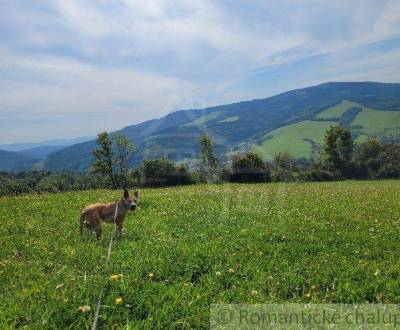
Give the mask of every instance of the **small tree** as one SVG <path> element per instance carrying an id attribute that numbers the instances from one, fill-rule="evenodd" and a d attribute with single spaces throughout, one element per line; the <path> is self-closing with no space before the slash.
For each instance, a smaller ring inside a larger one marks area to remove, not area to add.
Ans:
<path id="1" fill-rule="evenodd" d="M 92 172 L 99 174 L 107 179 L 113 188 L 126 188 L 127 163 L 133 151 L 133 146 L 126 137 L 119 133 L 117 134 L 111 139 L 107 131 L 99 134 L 96 140 L 98 147 L 92 151 L 96 159 L 95 160 L 92 166 Z M 114 142 L 114 149 L 113 146 L 113 140 Z"/>
<path id="2" fill-rule="evenodd" d="M 298 172 L 294 160 L 289 153 L 285 152 L 283 153 L 279 153 L 274 156 L 273 179 L 276 181 L 282 181 L 287 182 L 292 181 L 295 179 L 294 172 Z"/>
<path id="3" fill-rule="evenodd" d="M 112 140 L 107 132 L 103 132 L 98 135 L 96 141 L 98 148 L 94 148 L 92 152 L 96 159 L 92 165 L 91 172 L 99 174 L 108 179 L 112 187 L 115 188 L 117 187 L 117 181 L 114 172 L 113 167 L 114 163 L 112 147 Z"/>
<path id="4" fill-rule="evenodd" d="M 200 139 L 200 150 L 201 168 L 204 173 L 209 180 L 214 181 L 216 175 L 218 170 L 218 158 L 214 155 L 213 144 L 211 137 L 207 135 L 202 135 Z"/>
<path id="5" fill-rule="evenodd" d="M 118 183 L 121 188 L 127 188 L 127 180 L 128 168 L 127 164 L 129 159 L 131 156 L 134 149 L 134 145 L 130 142 L 128 138 L 121 133 L 118 133 L 113 136 L 113 140 L 115 144 L 115 165 L 117 168 L 117 173 L 116 175 Z"/>
<path id="6" fill-rule="evenodd" d="M 353 142 L 352 138 L 351 133 L 348 129 L 340 127 L 331 126 L 327 131 L 325 135 L 325 150 L 326 164 L 329 170 L 338 171 L 340 174 L 345 175 L 348 168 L 352 159 L 353 153 Z"/>

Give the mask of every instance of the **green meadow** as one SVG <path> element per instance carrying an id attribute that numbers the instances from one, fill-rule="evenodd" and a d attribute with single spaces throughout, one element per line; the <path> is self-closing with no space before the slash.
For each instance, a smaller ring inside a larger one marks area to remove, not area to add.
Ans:
<path id="1" fill-rule="evenodd" d="M 209 306 L 213 303 L 278 303 L 287 302 L 342 303 L 366 302 L 377 303 L 400 303 L 400 181 L 385 181 L 279 184 L 243 184 L 201 185 L 161 189 L 143 189 L 138 209 L 126 218 L 123 238 L 114 243 L 107 268 L 106 261 L 110 237 L 114 226 L 106 225 L 102 240 L 96 241 L 90 234 L 80 238 L 78 221 L 80 210 L 88 203 L 112 201 L 120 197 L 120 192 L 104 190 L 0 198 L 0 329 L 23 327 L 30 329 L 87 329 L 91 327 L 100 294 L 99 328 L 207 328 L 209 324 Z"/>
<path id="2" fill-rule="evenodd" d="M 336 126 L 340 125 L 339 120 L 345 115 L 346 111 L 352 108 L 357 107 L 362 110 L 349 121 L 348 126 L 354 137 L 355 143 L 361 143 L 370 138 L 380 138 L 400 135 L 400 111 L 385 111 L 366 108 L 360 104 L 355 102 L 345 100 L 319 113 L 314 118 L 318 120 L 308 120 L 284 126 L 269 132 L 264 136 L 264 140 L 258 145 L 253 145 L 253 150 L 257 152 L 266 160 L 272 160 L 275 154 L 282 152 L 287 152 L 296 158 L 309 158 L 316 155 L 316 151 L 321 148 L 326 130 L 331 126 Z"/>

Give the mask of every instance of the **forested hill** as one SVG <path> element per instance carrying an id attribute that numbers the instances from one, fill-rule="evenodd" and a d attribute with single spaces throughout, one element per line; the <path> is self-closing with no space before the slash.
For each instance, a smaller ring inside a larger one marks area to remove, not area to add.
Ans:
<path id="1" fill-rule="evenodd" d="M 177 161 L 195 159 L 198 155 L 199 145 L 198 141 L 201 134 L 208 133 L 215 140 L 217 152 L 222 155 L 238 149 L 254 149 L 261 153 L 265 159 L 270 159 L 276 152 L 288 151 L 297 158 L 310 157 L 318 150 L 325 130 L 331 125 L 339 124 L 350 128 L 357 143 L 371 136 L 384 137 L 400 135 L 400 83 L 354 82 L 332 82 L 310 87 L 291 91 L 268 98 L 242 102 L 203 109 L 178 111 L 161 118 L 126 127 L 121 130 L 137 147 L 130 163 L 136 166 L 142 159 L 166 156 Z M 46 168 L 57 171 L 62 170 L 85 171 L 94 159 L 91 153 L 96 141 L 92 141 L 76 144 L 52 153 L 47 157 Z"/>

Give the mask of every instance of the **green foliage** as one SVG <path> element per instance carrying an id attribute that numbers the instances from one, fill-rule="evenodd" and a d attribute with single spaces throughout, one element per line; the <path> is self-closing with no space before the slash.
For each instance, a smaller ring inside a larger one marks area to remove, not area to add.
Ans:
<path id="1" fill-rule="evenodd" d="M 103 288 L 99 318 L 99 329 L 126 328 L 176 328 L 197 329 L 209 327 L 209 309 L 211 303 L 371 303 L 400 304 L 399 272 L 400 234 L 397 227 L 400 211 L 399 197 L 400 181 L 329 182 L 328 183 L 199 185 L 164 189 L 142 189 L 138 209 L 127 216 L 122 240 L 114 242 L 107 270 L 104 263 L 113 229 L 113 225 L 105 225 L 103 240 L 79 236 L 78 219 L 82 208 L 89 203 L 113 201 L 120 198 L 121 191 L 101 190 L 55 194 L 27 195 L 15 198 L 0 198 L 0 328 L 55 329 L 91 329 L 99 294 Z M 90 306 L 90 311 L 82 313 L 79 306 Z M 116 298 L 122 298 L 121 303 L 116 304 Z"/>
<path id="2" fill-rule="evenodd" d="M 127 188 L 127 180 L 128 166 L 128 162 L 132 154 L 134 149 L 134 145 L 129 141 L 129 139 L 121 133 L 118 133 L 113 136 L 113 140 L 115 144 L 115 156 L 114 163 L 117 168 L 117 172 L 116 176 L 118 183 L 119 187 Z"/>
<path id="3" fill-rule="evenodd" d="M 98 147 L 92 150 L 92 152 L 96 159 L 92 165 L 91 171 L 96 174 L 100 174 L 101 175 L 108 180 L 112 187 L 117 187 L 117 182 L 113 167 L 114 166 L 114 162 L 112 146 L 112 140 L 107 132 L 99 133 L 96 142 Z"/>
<path id="4" fill-rule="evenodd" d="M 189 184 L 193 183 L 189 172 L 185 166 L 181 165 L 177 167 L 175 163 L 167 158 L 163 157 L 164 158 L 145 160 L 142 164 L 140 170 L 143 176 L 144 180 L 143 185 L 149 187 L 159 187 L 179 185 Z"/>
<path id="5" fill-rule="evenodd" d="M 238 153 L 232 157 L 232 171 L 230 177 L 230 181 L 235 182 L 269 182 L 271 179 L 271 172 L 269 167 L 262 159 L 259 155 L 253 152 L 248 152 L 244 153 Z"/>
<path id="6" fill-rule="evenodd" d="M 353 153 L 353 142 L 351 134 L 349 130 L 345 128 L 341 127 L 331 126 L 327 131 L 325 135 L 325 145 L 324 149 L 326 160 L 326 164 L 329 170 L 337 171 L 343 175 L 346 175 L 346 170 L 350 163 L 352 159 Z"/>
<path id="7" fill-rule="evenodd" d="M 98 146 L 92 152 L 95 157 L 95 161 L 92 165 L 92 172 L 103 176 L 103 178 L 107 179 L 111 186 L 115 188 L 119 187 L 122 188 L 127 188 L 128 161 L 132 154 L 134 147 L 132 143 L 121 133 L 116 133 L 111 138 L 107 132 L 104 132 L 99 134 L 96 141 Z"/>
<path id="8" fill-rule="evenodd" d="M 282 182 L 287 182 L 296 181 L 299 177 L 299 171 L 297 167 L 293 158 L 289 153 L 279 153 L 275 155 L 273 164 L 272 175 L 273 181 Z"/>
<path id="9" fill-rule="evenodd" d="M 215 181 L 215 177 L 217 173 L 218 169 L 218 158 L 214 155 L 213 144 L 211 137 L 207 135 L 202 135 L 200 139 L 200 150 L 201 168 L 205 175 L 208 180 L 206 181 Z"/>

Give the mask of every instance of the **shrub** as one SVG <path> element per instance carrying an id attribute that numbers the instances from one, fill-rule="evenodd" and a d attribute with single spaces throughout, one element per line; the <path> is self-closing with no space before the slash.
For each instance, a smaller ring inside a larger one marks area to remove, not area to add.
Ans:
<path id="1" fill-rule="evenodd" d="M 268 165 L 263 161 L 259 155 L 253 152 L 247 152 L 245 153 L 240 153 L 233 156 L 232 161 L 232 170 L 229 181 L 234 182 L 251 182 L 255 183 L 260 182 L 271 182 L 271 171 Z"/>
<path id="2" fill-rule="evenodd" d="M 141 166 L 141 170 L 144 180 L 143 185 L 149 187 L 158 187 L 179 185 L 190 184 L 194 182 L 190 176 L 189 172 L 185 166 L 181 165 L 177 167 L 174 162 L 165 157 L 163 158 L 147 160 L 143 161 Z"/>

